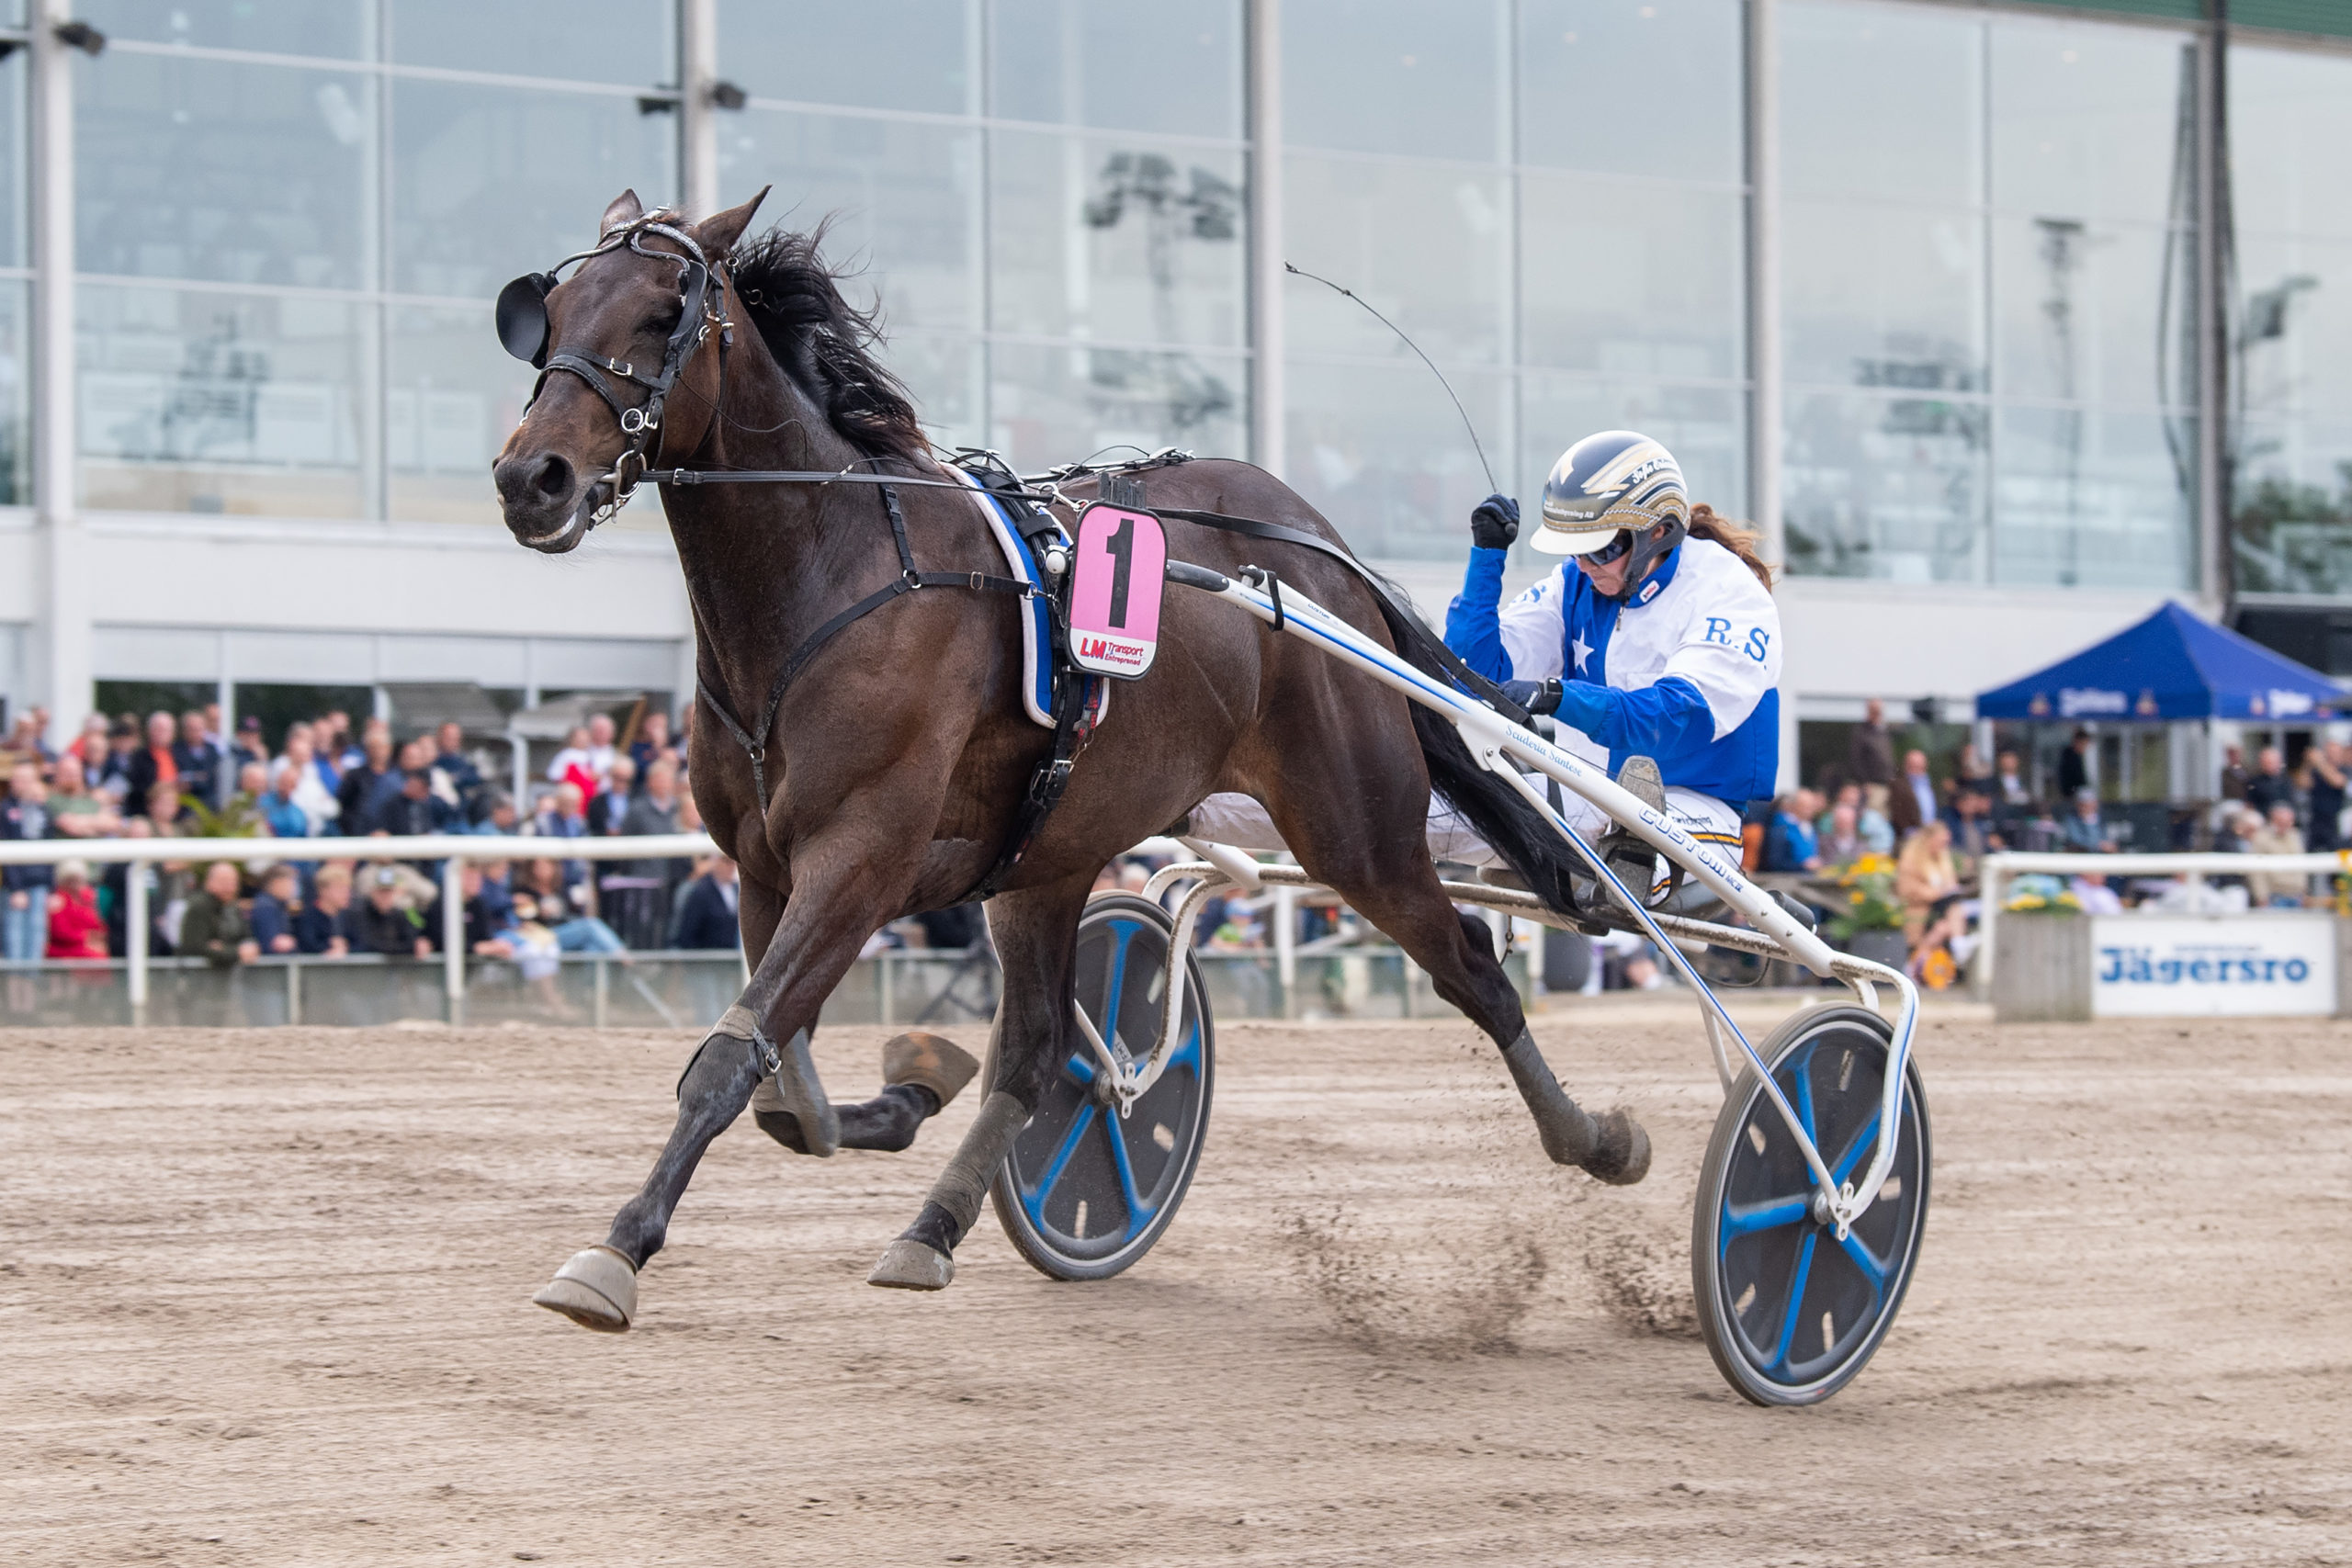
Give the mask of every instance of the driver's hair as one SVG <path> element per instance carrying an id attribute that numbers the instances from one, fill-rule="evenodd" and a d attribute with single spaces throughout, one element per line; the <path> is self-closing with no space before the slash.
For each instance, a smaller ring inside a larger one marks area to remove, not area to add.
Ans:
<path id="1" fill-rule="evenodd" d="M 1706 503 L 1697 503 L 1692 506 L 1687 527 L 1690 536 L 1711 540 L 1726 548 L 1738 558 L 1770 592 L 1773 585 L 1772 570 L 1758 555 L 1756 547 L 1761 537 L 1760 533 L 1719 515 Z"/>

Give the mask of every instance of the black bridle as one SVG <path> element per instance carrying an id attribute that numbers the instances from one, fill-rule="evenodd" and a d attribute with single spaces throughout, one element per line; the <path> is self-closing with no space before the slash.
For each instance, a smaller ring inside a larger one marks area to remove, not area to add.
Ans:
<path id="1" fill-rule="evenodd" d="M 606 231 L 596 246 L 566 258 L 548 270 L 514 278 L 501 290 L 495 308 L 496 331 L 506 351 L 539 370 L 530 400 L 535 403 L 549 375 L 563 371 L 582 379 L 614 412 L 627 442 L 610 471 L 594 482 L 611 486 L 609 498 L 591 514 L 590 528 L 603 524 L 628 503 L 640 481 L 653 476 L 648 450 L 660 442 L 665 404 L 688 363 L 715 327 L 719 334 L 722 403 L 727 350 L 732 344 L 733 323 L 726 315 L 727 285 L 694 238 L 663 209 L 651 213 Z M 548 352 L 551 329 L 546 301 L 564 268 L 625 246 L 641 256 L 673 262 L 678 265 L 681 316 L 666 343 L 658 373 L 646 377 L 630 362 L 594 358 L 566 349 Z M 614 378 L 645 388 L 643 402 L 624 402 Z M 663 236 L 682 248 L 678 254 L 650 250 L 642 243 L 647 235 Z M 718 301 L 712 309 L 713 281 Z"/>

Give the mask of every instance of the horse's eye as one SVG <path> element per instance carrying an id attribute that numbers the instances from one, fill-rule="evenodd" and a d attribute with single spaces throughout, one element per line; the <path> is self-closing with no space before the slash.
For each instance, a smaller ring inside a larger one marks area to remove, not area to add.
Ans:
<path id="1" fill-rule="evenodd" d="M 682 310 L 672 310 L 648 317 L 640 329 L 650 334 L 665 338 L 674 332 L 682 316 Z"/>

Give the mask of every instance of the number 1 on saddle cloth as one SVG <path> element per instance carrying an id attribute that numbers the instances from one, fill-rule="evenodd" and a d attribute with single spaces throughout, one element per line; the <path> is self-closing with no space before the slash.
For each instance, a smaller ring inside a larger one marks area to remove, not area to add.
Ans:
<path id="1" fill-rule="evenodd" d="M 1069 615 L 1071 661 L 1086 671 L 1124 679 L 1137 679 L 1148 670 L 1156 653 L 1167 550 L 1163 526 L 1154 514 L 1094 502 L 1078 518 Z"/>

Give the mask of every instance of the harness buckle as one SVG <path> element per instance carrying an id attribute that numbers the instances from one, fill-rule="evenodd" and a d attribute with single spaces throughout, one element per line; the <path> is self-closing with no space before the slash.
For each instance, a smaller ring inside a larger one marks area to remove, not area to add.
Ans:
<path id="1" fill-rule="evenodd" d="M 623 412 L 619 417 L 619 423 L 624 433 L 633 435 L 639 434 L 650 429 L 657 429 L 659 425 L 658 418 L 650 418 L 643 408 L 632 408 Z"/>
<path id="2" fill-rule="evenodd" d="M 608 357 L 604 362 L 606 368 L 622 377 L 634 379 L 633 362 L 624 364 L 616 362 Z"/>
<path id="3" fill-rule="evenodd" d="M 984 586 L 983 582 L 984 573 L 978 570 L 973 570 L 968 574 L 969 580 L 969 587 L 975 591 L 980 591 Z"/>
<path id="4" fill-rule="evenodd" d="M 764 744 L 753 744 L 746 748 L 750 760 L 755 766 L 763 765 L 766 759 L 766 749 Z"/>

